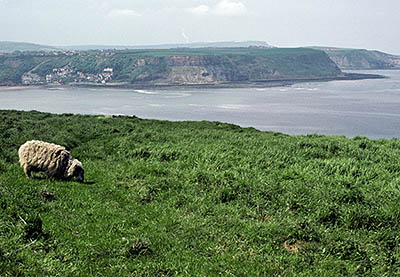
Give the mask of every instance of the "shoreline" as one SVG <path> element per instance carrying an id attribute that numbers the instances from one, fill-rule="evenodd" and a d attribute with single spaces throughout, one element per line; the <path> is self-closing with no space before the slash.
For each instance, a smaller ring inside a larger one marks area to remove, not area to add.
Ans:
<path id="1" fill-rule="evenodd" d="M 5 91 L 13 91 L 24 90 L 37 88 L 41 88 L 43 86 L 39 85 L 26 86 L 22 85 L 8 86 L 4 86 L 0 85 L 0 92 Z"/>
<path id="2" fill-rule="evenodd" d="M 162 90 L 185 89 L 191 88 L 200 89 L 211 89 L 234 88 L 258 88 L 281 87 L 293 85 L 297 83 L 312 82 L 348 81 L 354 80 L 373 79 L 384 79 L 388 77 L 382 75 L 374 74 L 352 73 L 344 73 L 343 76 L 334 77 L 314 78 L 291 79 L 273 80 L 262 80 L 242 82 L 224 82 L 208 84 L 184 84 L 140 83 L 136 84 L 122 83 L 99 84 L 95 83 L 71 83 L 62 85 L 52 84 L 24 85 L 4 86 L 0 85 L 0 92 L 5 91 L 13 91 L 35 89 L 45 89 L 68 88 L 89 88 L 112 89 L 153 89 Z"/>

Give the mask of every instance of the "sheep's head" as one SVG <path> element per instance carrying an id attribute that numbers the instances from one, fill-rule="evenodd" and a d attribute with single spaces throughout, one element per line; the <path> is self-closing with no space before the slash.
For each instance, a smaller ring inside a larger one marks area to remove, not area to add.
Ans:
<path id="1" fill-rule="evenodd" d="M 84 170 L 81 163 L 76 159 L 74 159 L 69 166 L 67 174 L 69 178 L 77 177 L 76 178 L 77 181 L 82 183 L 84 180 Z"/>

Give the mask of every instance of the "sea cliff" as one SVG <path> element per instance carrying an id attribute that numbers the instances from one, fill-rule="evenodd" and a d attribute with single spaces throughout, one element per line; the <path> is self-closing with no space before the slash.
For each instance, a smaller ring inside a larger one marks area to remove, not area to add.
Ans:
<path id="1" fill-rule="evenodd" d="M 337 65 L 340 69 L 345 70 L 378 70 L 393 69 L 397 70 L 400 69 L 400 56 L 393 55 L 378 51 L 367 50 L 363 49 L 351 49 L 323 47 L 317 47 L 317 49 L 325 51 L 328 55 Z"/>
<path id="2" fill-rule="evenodd" d="M 321 80 L 341 78 L 345 76 L 327 54 L 319 50 L 300 48 L 275 48 L 271 49 L 261 48 L 206 48 L 200 49 L 131 50 L 121 51 L 114 50 L 102 51 L 29 52 L 0 55 L 0 85 L 72 84 L 96 84 L 105 85 L 109 84 L 130 85 L 211 85 L 253 82 L 260 82 L 304 80 Z"/>

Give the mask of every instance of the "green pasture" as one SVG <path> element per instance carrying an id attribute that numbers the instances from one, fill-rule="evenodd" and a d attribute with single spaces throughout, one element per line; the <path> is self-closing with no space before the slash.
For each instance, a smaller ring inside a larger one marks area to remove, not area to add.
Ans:
<path id="1" fill-rule="evenodd" d="M 134 117 L 112 117 L 13 111 L 0 111 L 0 276 L 358 276 L 395 276 L 400 274 L 400 140 L 371 140 L 364 137 L 291 136 L 216 122 L 176 122 L 145 120 Z M 85 183 L 58 181 L 37 173 L 34 179 L 27 179 L 18 163 L 18 147 L 31 138 L 65 145 L 73 157 L 81 161 L 85 169 Z"/>

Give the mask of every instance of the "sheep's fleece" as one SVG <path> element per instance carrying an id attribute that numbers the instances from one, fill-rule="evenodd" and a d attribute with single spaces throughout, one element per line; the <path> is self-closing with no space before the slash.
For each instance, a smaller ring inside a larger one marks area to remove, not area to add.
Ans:
<path id="1" fill-rule="evenodd" d="M 46 173 L 48 176 L 64 180 L 71 180 L 74 176 L 78 182 L 84 182 L 84 171 L 81 163 L 76 159 L 72 159 L 69 152 L 64 147 L 55 144 L 34 140 L 31 141 L 28 141 L 20 147 L 18 152 L 20 164 L 28 178 L 31 178 L 31 172 L 37 172 L 41 171 Z"/>

